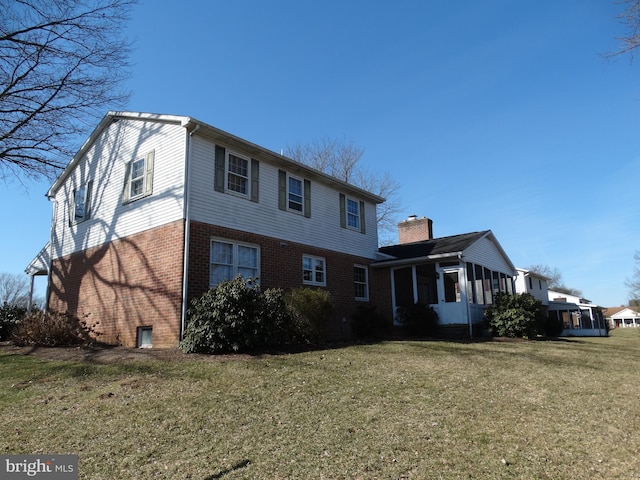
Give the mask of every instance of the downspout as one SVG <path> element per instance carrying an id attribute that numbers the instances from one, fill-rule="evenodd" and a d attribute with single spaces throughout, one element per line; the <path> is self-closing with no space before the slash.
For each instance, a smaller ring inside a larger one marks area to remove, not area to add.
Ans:
<path id="1" fill-rule="evenodd" d="M 57 222 L 57 218 L 56 218 L 58 210 L 57 206 L 58 206 L 57 200 L 47 195 L 48 200 L 52 202 L 52 217 L 50 229 L 49 252 L 49 261 L 47 267 L 47 279 L 45 293 L 45 303 L 44 310 L 45 312 L 49 311 L 49 306 L 51 286 L 52 278 L 52 264 L 54 259 L 53 255 L 54 251 L 54 235 L 55 229 Z"/>
<path id="2" fill-rule="evenodd" d="M 182 293 L 181 325 L 179 339 L 182 340 L 186 327 L 188 304 L 188 285 L 190 232 L 190 174 L 191 152 L 191 136 L 200 128 L 200 124 L 195 124 L 195 126 L 190 132 L 188 128 L 194 125 L 189 121 L 181 125 L 185 128 L 186 134 L 184 184 L 183 201 L 184 199 L 183 212 L 183 217 L 185 221 L 183 255 Z"/>

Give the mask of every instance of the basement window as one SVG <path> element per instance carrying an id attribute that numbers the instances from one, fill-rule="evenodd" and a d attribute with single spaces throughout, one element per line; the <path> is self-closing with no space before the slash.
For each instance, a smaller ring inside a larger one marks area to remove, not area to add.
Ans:
<path id="1" fill-rule="evenodd" d="M 152 348 L 152 327 L 148 326 L 146 327 L 138 327 L 137 332 L 137 344 L 138 348 Z"/>

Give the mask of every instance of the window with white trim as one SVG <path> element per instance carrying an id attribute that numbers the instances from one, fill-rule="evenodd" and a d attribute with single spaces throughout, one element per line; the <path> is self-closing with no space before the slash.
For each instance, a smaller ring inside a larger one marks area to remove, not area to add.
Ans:
<path id="1" fill-rule="evenodd" d="M 360 206 L 359 202 L 350 198 L 346 198 L 347 220 L 347 226 L 356 230 L 360 230 Z"/>
<path id="2" fill-rule="evenodd" d="M 151 195 L 153 187 L 153 178 L 154 160 L 155 152 L 151 151 L 141 158 L 134 159 L 128 163 L 125 176 L 125 183 L 123 195 L 123 204 L 149 195 Z"/>
<path id="3" fill-rule="evenodd" d="M 89 181 L 80 187 L 73 190 L 71 199 L 69 203 L 69 223 L 72 224 L 79 223 L 89 218 L 90 212 L 90 205 L 91 191 L 93 182 Z"/>
<path id="4" fill-rule="evenodd" d="M 321 286 L 326 286 L 326 263 L 324 258 L 306 255 L 302 257 L 303 277 L 303 284 Z"/>
<path id="5" fill-rule="evenodd" d="M 368 270 L 366 266 L 358 265 L 354 265 L 353 269 L 354 275 L 354 286 L 355 300 L 368 301 Z"/>
<path id="6" fill-rule="evenodd" d="M 302 180 L 292 176 L 288 176 L 288 208 L 302 213 L 304 204 L 303 187 L 303 182 Z"/>
<path id="7" fill-rule="evenodd" d="M 260 253 L 259 246 L 217 239 L 212 239 L 210 250 L 210 274 L 209 284 L 211 288 L 226 280 L 230 280 L 239 274 L 246 279 L 259 277 Z"/>
<path id="8" fill-rule="evenodd" d="M 250 190 L 250 173 L 251 163 L 250 159 L 239 156 L 233 153 L 227 152 L 227 183 L 226 187 L 228 191 L 234 192 L 245 196 L 249 196 Z"/>

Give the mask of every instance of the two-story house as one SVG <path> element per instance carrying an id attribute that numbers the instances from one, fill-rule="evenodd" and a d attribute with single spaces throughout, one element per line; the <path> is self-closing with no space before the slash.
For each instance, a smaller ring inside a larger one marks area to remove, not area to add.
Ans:
<path id="1" fill-rule="evenodd" d="M 358 305 L 375 297 L 383 307 L 390 304 L 386 279 L 377 284 L 369 268 L 377 253 L 376 205 L 385 199 L 190 117 L 109 111 L 46 194 L 54 206 L 50 241 L 29 268 L 31 275 L 48 271 L 47 308 L 97 320 L 104 341 L 130 346 L 176 347 L 184 330 L 189 301 L 220 282 L 238 274 L 258 278 L 262 288 L 320 287 L 330 291 L 336 308 L 328 329 L 330 338 L 347 337 L 348 319 Z"/>

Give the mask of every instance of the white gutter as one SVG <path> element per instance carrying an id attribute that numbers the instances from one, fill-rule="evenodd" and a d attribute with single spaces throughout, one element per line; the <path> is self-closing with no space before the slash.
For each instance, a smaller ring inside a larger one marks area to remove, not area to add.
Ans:
<path id="1" fill-rule="evenodd" d="M 184 231 L 183 260 L 182 297 L 181 320 L 181 324 L 179 340 L 182 340 L 186 327 L 188 304 L 188 289 L 189 257 L 190 233 L 190 202 L 189 198 L 190 192 L 190 177 L 191 149 L 191 136 L 196 133 L 200 127 L 200 124 L 194 122 L 189 118 L 184 121 L 180 124 L 185 128 L 186 135 L 185 156 L 184 185 L 183 197 L 184 201 L 183 210 L 183 217 L 185 222 Z M 189 131 L 190 127 L 193 130 Z"/>

